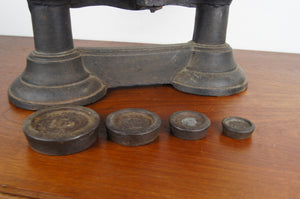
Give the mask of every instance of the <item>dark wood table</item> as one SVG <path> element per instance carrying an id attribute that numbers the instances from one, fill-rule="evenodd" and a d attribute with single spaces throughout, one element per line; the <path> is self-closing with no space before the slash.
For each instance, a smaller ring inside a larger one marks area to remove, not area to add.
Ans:
<path id="1" fill-rule="evenodd" d="M 205 97 L 181 93 L 169 86 L 153 86 L 110 90 L 102 100 L 89 106 L 101 116 L 102 131 L 97 142 L 89 149 L 77 154 L 66 156 L 48 156 L 37 153 L 30 149 L 22 131 L 22 124 L 25 118 L 33 112 L 17 108 L 9 103 L 7 97 L 7 89 L 14 79 L 23 71 L 27 54 L 33 49 L 33 39 L 29 38 L 0 36 L 0 93 L 0 198 L 142 198 L 256 198 L 300 198 L 300 54 L 292 54 L 234 50 L 236 61 L 243 66 L 249 80 L 249 88 L 244 92 L 233 96 L 221 97 Z M 113 111 L 130 107 L 143 108 L 157 113 L 163 120 L 158 139 L 149 145 L 138 147 L 125 147 L 106 140 L 103 125 L 104 118 Z M 172 136 L 169 131 L 168 118 L 172 113 L 180 110 L 190 110 L 202 112 L 211 119 L 212 124 L 205 139 L 196 141 L 185 141 Z M 250 119 L 256 124 L 256 129 L 252 137 L 246 140 L 235 140 L 222 135 L 221 120 L 228 116 L 240 116 Z M 123 43 L 84 41 L 76 41 L 77 46 L 125 46 L 133 44 Z"/>

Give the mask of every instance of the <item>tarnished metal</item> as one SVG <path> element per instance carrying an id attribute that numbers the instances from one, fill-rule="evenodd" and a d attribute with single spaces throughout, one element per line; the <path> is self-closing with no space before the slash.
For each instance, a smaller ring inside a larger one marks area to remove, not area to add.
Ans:
<path id="1" fill-rule="evenodd" d="M 58 6 L 67 5 L 73 8 L 88 6 L 105 5 L 117 7 L 125 9 L 133 10 L 150 9 L 157 7 L 161 7 L 167 5 L 178 5 L 188 7 L 195 7 L 200 4 L 224 5 L 228 5 L 230 4 L 232 0 L 28 0 L 29 4 L 32 5 L 37 5 Z"/>
<path id="2" fill-rule="evenodd" d="M 111 88 L 127 86 L 163 84 L 170 84 L 180 91 L 197 95 L 220 96 L 230 95 L 244 91 L 247 87 L 248 83 L 245 73 L 239 65 L 234 60 L 231 47 L 225 41 L 230 0 L 112 0 L 28 0 L 31 13 L 34 33 L 35 49 L 27 58 L 27 65 L 25 70 L 12 84 L 8 91 L 9 101 L 20 108 L 35 110 L 53 106 L 70 104 L 85 105 L 95 102 L 103 97 L 106 93 L 107 89 Z M 154 11 L 166 5 L 176 5 L 190 7 L 196 7 L 196 16 L 193 40 L 182 44 L 145 46 L 121 48 L 74 48 L 72 34 L 69 9 L 74 7 L 93 6 L 95 5 L 107 5 L 132 10 L 149 9 Z"/>
<path id="3" fill-rule="evenodd" d="M 106 126 L 109 138 L 114 142 L 121 145 L 130 146 L 139 146 L 151 143 L 158 137 L 159 129 L 161 124 L 161 120 L 158 115 L 152 112 L 142 109 L 131 108 L 127 109 L 123 109 L 112 113 L 106 118 Z"/>
<path id="4" fill-rule="evenodd" d="M 201 139 L 205 137 L 211 124 L 211 123 L 208 117 L 201 113 L 193 111 L 180 111 L 175 113 L 174 113 L 170 116 L 169 121 L 171 133 L 176 137 L 186 140 L 197 140 Z"/>
<path id="5" fill-rule="evenodd" d="M 226 117 L 222 122 L 223 129 L 223 133 L 227 136 L 236 139 L 246 139 L 250 137 L 255 129 L 255 127 L 254 123 L 247 119 L 239 117 Z"/>
<path id="6" fill-rule="evenodd" d="M 76 153 L 84 150 L 91 146 L 97 139 L 98 135 L 98 129 L 100 118 L 96 112 L 88 108 L 76 106 L 69 106 L 67 107 L 53 107 L 49 109 L 45 109 L 35 112 L 26 119 L 23 124 L 23 130 L 30 146 L 34 150 L 40 153 L 50 155 L 66 155 Z"/>

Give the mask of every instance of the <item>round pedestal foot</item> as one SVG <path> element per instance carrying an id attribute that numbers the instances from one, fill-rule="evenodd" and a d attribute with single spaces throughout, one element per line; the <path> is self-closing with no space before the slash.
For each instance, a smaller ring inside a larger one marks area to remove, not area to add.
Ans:
<path id="1" fill-rule="evenodd" d="M 74 83 L 56 86 L 42 86 L 26 83 L 28 82 L 23 81 L 21 76 L 16 79 L 11 86 L 8 91 L 9 101 L 16 106 L 24 109 L 31 110 L 37 110 L 53 106 L 66 105 L 72 104 L 79 105 L 87 105 L 96 102 L 106 94 L 106 86 L 95 76 L 90 75 L 85 79 Z"/>
<path id="2" fill-rule="evenodd" d="M 173 79 L 172 84 L 177 90 L 184 92 L 198 95 L 213 96 L 226 96 L 231 95 L 242 92 L 247 89 L 248 83 L 247 79 L 243 70 L 239 65 L 234 70 L 226 72 L 216 73 L 208 73 L 189 70 L 185 69 L 178 73 Z"/>

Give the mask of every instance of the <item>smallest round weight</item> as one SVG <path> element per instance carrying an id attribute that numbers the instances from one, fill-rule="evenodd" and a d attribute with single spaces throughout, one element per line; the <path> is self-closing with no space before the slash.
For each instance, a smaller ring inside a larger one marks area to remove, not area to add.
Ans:
<path id="1" fill-rule="evenodd" d="M 30 146 L 34 150 L 40 153 L 48 155 L 66 155 L 76 153 L 84 150 L 91 146 L 98 138 L 98 128 L 100 120 L 99 115 L 94 111 L 88 108 L 77 106 L 66 106 L 64 107 L 56 107 L 40 110 L 30 115 L 23 123 L 23 130 Z"/>
<path id="2" fill-rule="evenodd" d="M 245 139 L 249 138 L 255 129 L 255 125 L 250 121 L 247 119 L 239 117 L 227 117 L 222 121 L 223 131 L 224 135 L 236 139 Z"/>
<path id="3" fill-rule="evenodd" d="M 170 116 L 169 121 L 171 132 L 175 137 L 186 140 L 198 140 L 204 138 L 206 135 L 211 123 L 208 117 L 201 113 L 193 111 L 180 111 L 174 113 Z"/>
<path id="4" fill-rule="evenodd" d="M 119 110 L 108 115 L 105 122 L 109 138 L 114 142 L 121 145 L 128 146 L 139 146 L 148 144 L 154 141 L 158 136 L 159 130 L 160 124 L 161 126 L 161 121 L 160 117 L 156 114 L 147 110 L 134 108 L 125 109 Z"/>

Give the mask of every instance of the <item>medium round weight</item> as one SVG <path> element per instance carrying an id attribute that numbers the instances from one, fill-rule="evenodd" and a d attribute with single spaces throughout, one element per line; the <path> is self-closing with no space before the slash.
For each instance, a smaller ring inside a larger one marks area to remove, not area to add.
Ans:
<path id="1" fill-rule="evenodd" d="M 139 146 L 148 144 L 154 141 L 158 137 L 159 129 L 161 124 L 161 120 L 158 115 L 152 112 L 142 109 L 130 108 L 128 109 L 124 109 L 114 112 L 107 116 L 106 121 L 106 126 L 109 138 L 114 142 L 121 145 L 128 146 Z"/>

